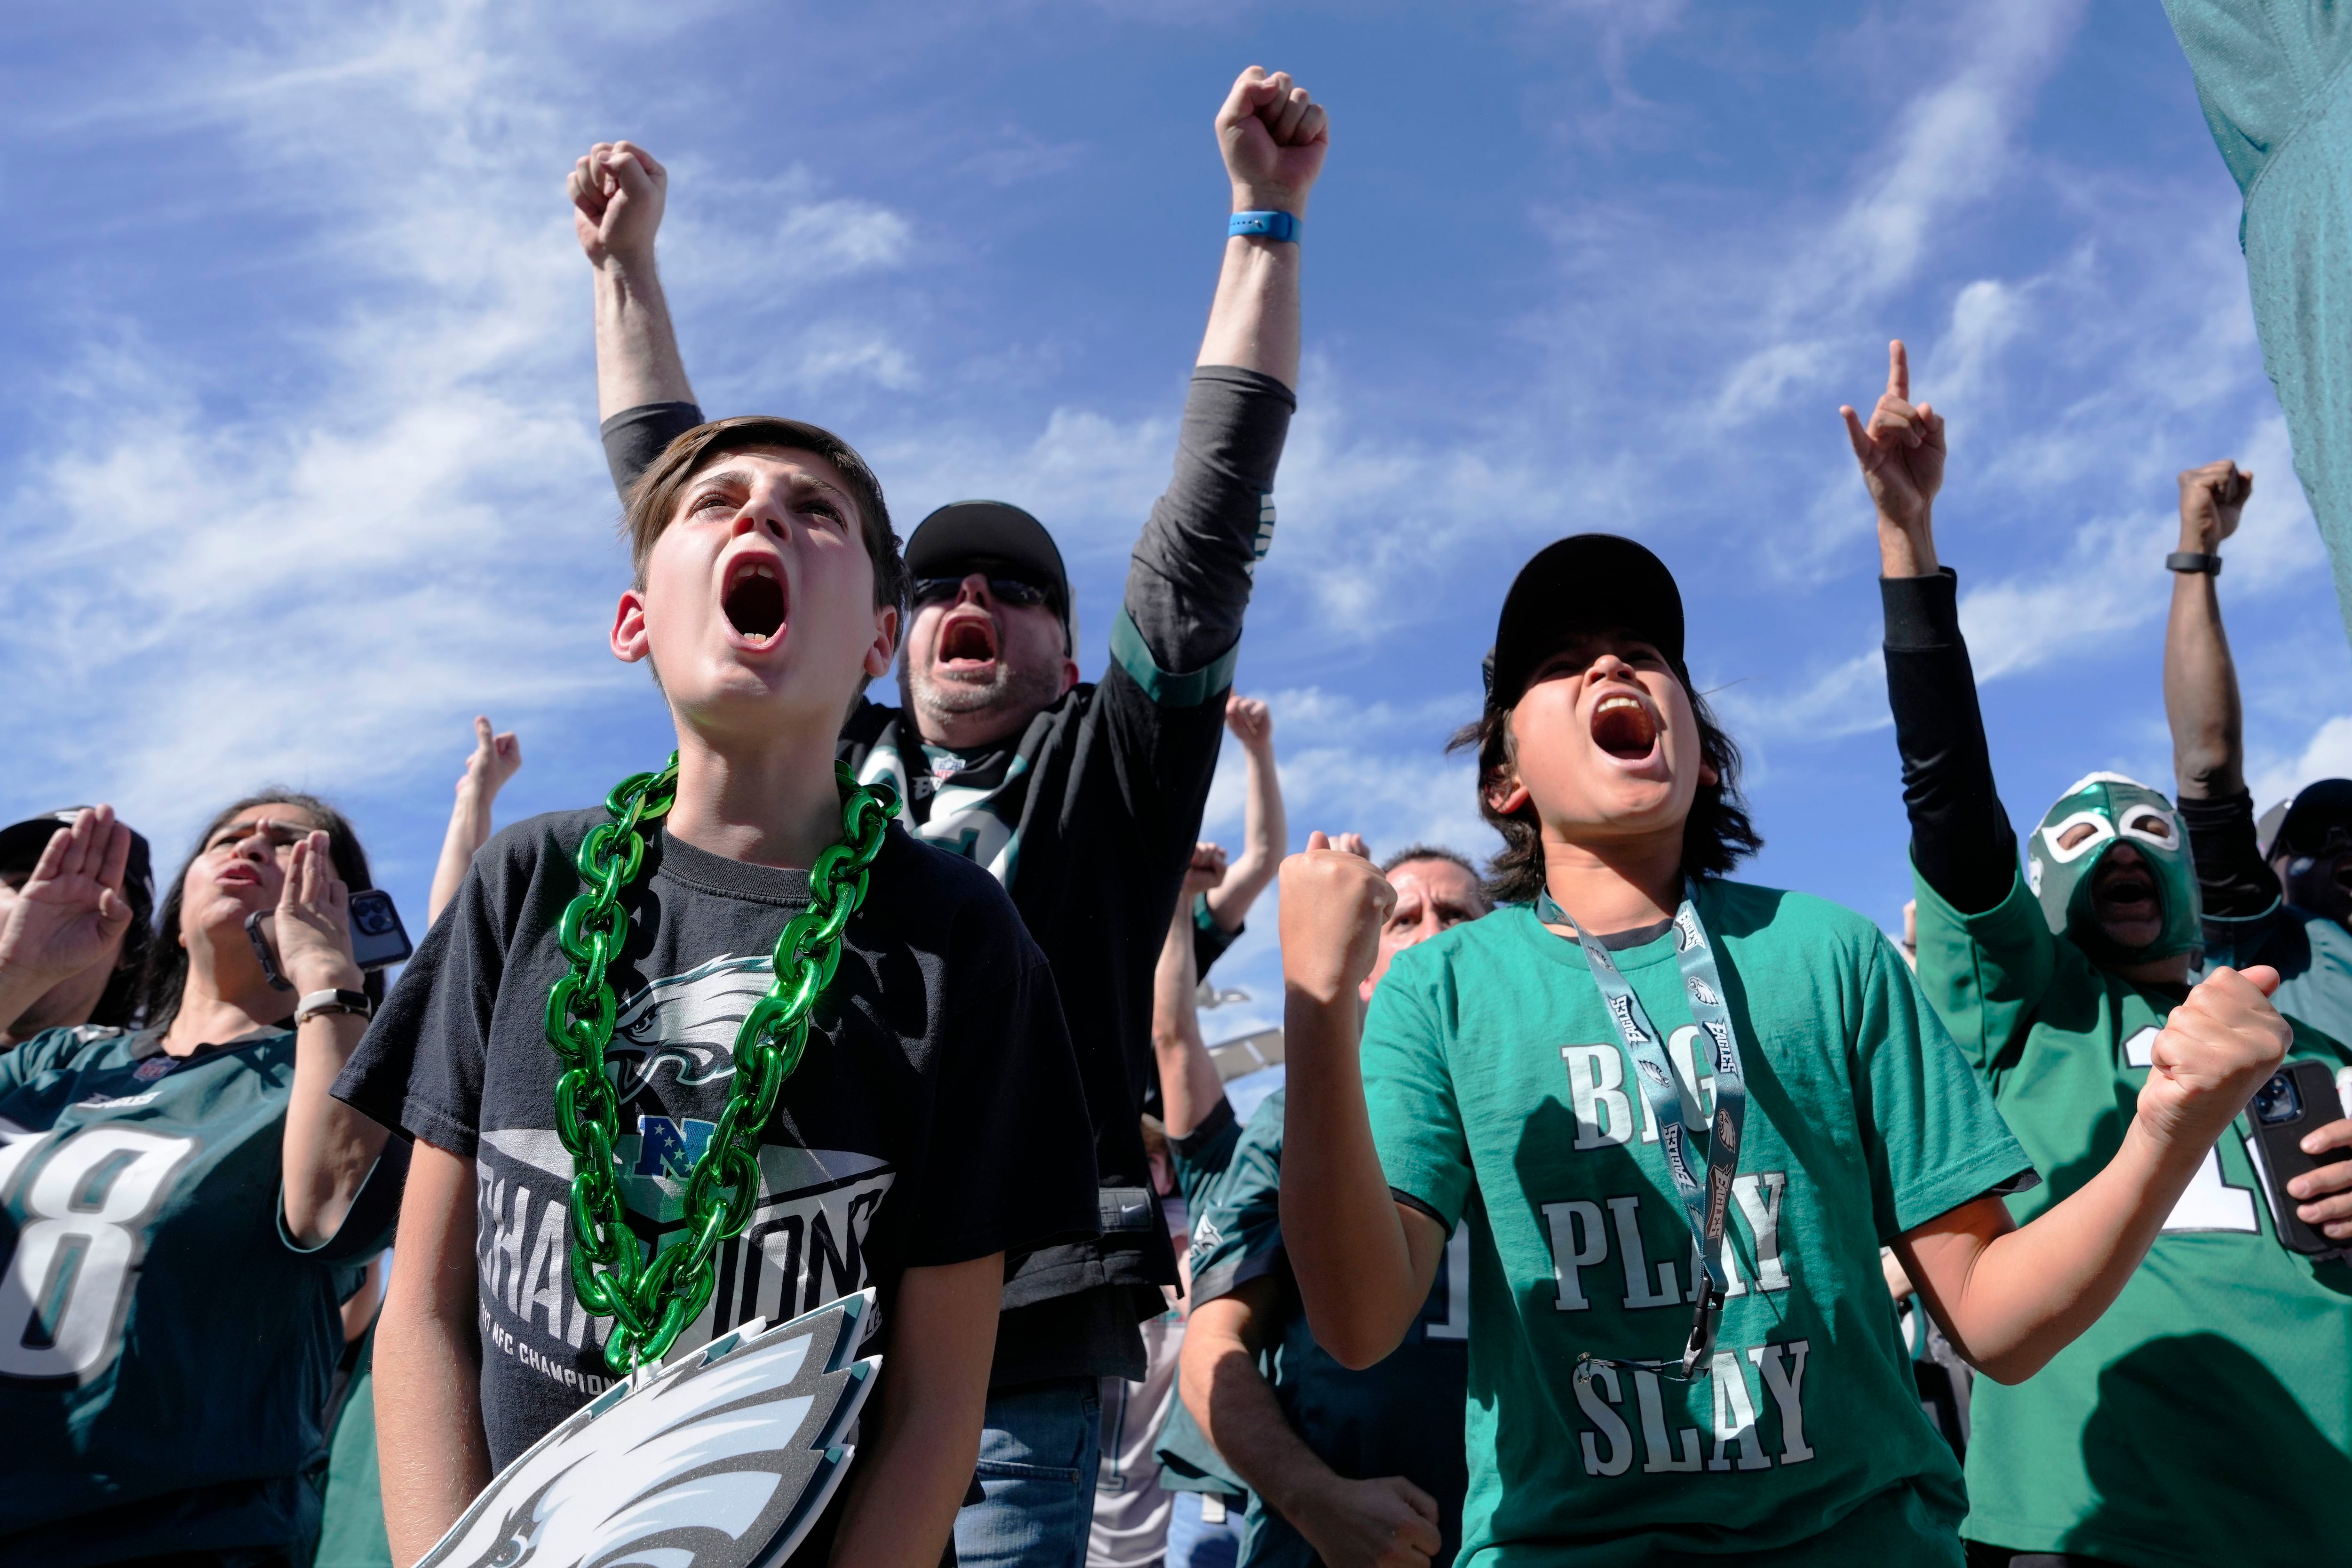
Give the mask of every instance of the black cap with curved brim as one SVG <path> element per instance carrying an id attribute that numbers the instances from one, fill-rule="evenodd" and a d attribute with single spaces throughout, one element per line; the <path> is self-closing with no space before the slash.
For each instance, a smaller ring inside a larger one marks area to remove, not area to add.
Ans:
<path id="1" fill-rule="evenodd" d="M 29 874 L 58 829 L 70 827 L 87 806 L 74 806 L 49 811 L 0 828 L 0 873 Z M 125 873 L 126 893 L 137 890 L 143 896 L 145 908 L 152 908 L 152 858 L 148 841 L 135 830 L 131 830 Z M 141 907 L 138 898 L 132 899 L 134 907 Z"/>
<path id="2" fill-rule="evenodd" d="M 975 564 L 1000 563 L 1014 568 L 1055 595 L 1069 651 L 1075 655 L 1076 628 L 1074 605 L 1063 558 L 1053 538 L 1039 521 L 1022 509 L 999 501 L 971 499 L 937 508 L 919 523 L 905 546 L 904 558 L 910 579 L 963 574 Z"/>
<path id="3" fill-rule="evenodd" d="M 2352 780 L 2337 778 L 2316 781 L 2302 789 L 2286 807 L 2275 829 L 2263 845 L 2267 858 L 2289 853 L 2316 856 L 2325 851 L 2332 831 L 2352 838 Z"/>
<path id="4" fill-rule="evenodd" d="M 1485 671 L 1487 705 L 1495 709 L 1514 708 L 1538 668 L 1572 634 L 1600 630 L 1624 631 L 1655 647 L 1679 670 L 1685 660 L 1685 617 L 1679 590 L 1670 572 L 1652 551 L 1633 540 L 1612 534 L 1589 532 L 1559 540 L 1538 552 L 1517 574 L 1506 597 Z"/>

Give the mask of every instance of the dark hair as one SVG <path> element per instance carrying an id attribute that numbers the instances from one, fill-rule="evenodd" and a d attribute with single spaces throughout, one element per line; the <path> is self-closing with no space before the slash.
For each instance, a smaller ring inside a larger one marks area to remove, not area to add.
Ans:
<path id="1" fill-rule="evenodd" d="M 623 526 L 629 542 L 633 572 L 639 586 L 643 585 L 645 565 L 656 540 L 672 521 L 686 487 L 720 456 L 748 449 L 771 448 L 810 453 L 828 460 L 847 481 L 858 512 L 861 535 L 873 566 L 875 606 L 904 608 L 907 574 L 878 479 L 860 455 L 836 436 L 814 425 L 775 416 L 744 416 L 705 423 L 678 436 L 625 491 Z"/>
<path id="2" fill-rule="evenodd" d="M 214 835 L 241 812 L 257 805 L 281 803 L 299 809 L 329 835 L 331 861 L 338 877 L 354 892 L 373 886 L 367 858 L 349 821 L 332 805 L 307 793 L 285 789 L 259 788 L 220 810 L 197 836 L 194 845 L 166 889 L 152 930 L 138 986 L 143 1027 L 166 1028 L 176 1016 L 188 972 L 188 953 L 179 939 L 186 875 Z M 382 1001 L 384 987 L 381 972 L 368 973 L 363 987 L 373 1001 Z M 285 1002 L 289 1015 L 296 999 L 289 994 Z"/>
<path id="3" fill-rule="evenodd" d="M 1437 861 L 1455 866 L 1478 882 L 1481 898 L 1486 900 L 1489 895 L 1484 880 L 1475 866 L 1466 856 L 1450 848 L 1416 842 L 1380 861 L 1378 868 L 1385 877 L 1404 864 L 1418 861 Z"/>
<path id="4" fill-rule="evenodd" d="M 1681 870 L 1693 879 L 1722 875 L 1762 847 L 1763 840 L 1750 821 L 1738 784 L 1741 752 L 1718 724 L 1681 664 L 1673 663 L 1672 670 L 1688 696 L 1699 735 L 1701 760 L 1717 773 L 1717 783 L 1700 784 L 1685 824 Z M 1488 799 L 1490 786 L 1504 776 L 1515 755 L 1516 742 L 1509 725 L 1510 710 L 1489 706 L 1478 720 L 1454 732 L 1446 750 L 1476 749 L 1478 805 L 1483 818 L 1503 837 L 1504 847 L 1489 862 L 1486 891 L 1496 902 L 1531 903 L 1544 889 L 1544 862 L 1540 830 L 1532 802 L 1508 816 L 1497 811 Z"/>

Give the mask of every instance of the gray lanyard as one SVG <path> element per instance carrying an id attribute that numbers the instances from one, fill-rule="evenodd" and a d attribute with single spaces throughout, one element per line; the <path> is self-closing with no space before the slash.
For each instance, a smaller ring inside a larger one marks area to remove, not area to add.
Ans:
<path id="1" fill-rule="evenodd" d="M 1710 1357 L 1722 1303 L 1729 1286 L 1723 1258 L 1727 1215 L 1744 1122 L 1745 1091 L 1740 1052 L 1710 942 L 1696 908 L 1696 889 L 1687 881 L 1673 926 L 1680 972 L 1692 1016 L 1712 1045 L 1715 1109 L 1702 1183 L 1695 1173 L 1682 1092 L 1664 1051 L 1664 1041 L 1608 952 L 1545 892 L 1539 896 L 1535 911 L 1539 922 L 1571 926 L 1622 1041 L 1633 1059 L 1646 1104 L 1659 1130 L 1662 1152 L 1682 1203 L 1706 1279 L 1678 1373 L 1686 1380 Z M 1671 1373 L 1674 1363 L 1632 1362 L 1618 1363 Z M 1591 1361 L 1614 1361 L 1587 1353 L 1580 1359 L 1580 1376 Z"/>

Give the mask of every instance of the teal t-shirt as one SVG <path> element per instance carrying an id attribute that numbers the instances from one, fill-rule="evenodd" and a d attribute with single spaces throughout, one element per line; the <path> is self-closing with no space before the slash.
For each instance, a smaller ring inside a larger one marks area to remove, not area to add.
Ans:
<path id="1" fill-rule="evenodd" d="M 1967 1537 L 2022 1552 L 2067 1552 L 2133 1564 L 2340 1562 L 2345 1552 L 2340 1501 L 2352 1483 L 2352 1266 L 2315 1262 L 2278 1244 L 2247 1118 L 2242 1113 L 2209 1157 L 2115 1304 L 2035 1376 L 2014 1387 L 1978 1379 L 1971 1400 Z M 2069 1195 L 2112 1159 L 2133 1117 L 2158 1034 L 2182 991 L 2137 985 L 2093 964 L 2071 941 L 2053 935 L 2021 875 L 2000 906 L 1965 917 L 1917 881 L 1918 979 L 2049 1184 L 2011 1201 L 2021 1223 Z M 2297 1028 L 2290 1056 L 2344 1068 L 2347 1053 L 2289 1013 Z M 2259 1499 L 2259 1530 L 2247 1529 L 2248 1499 Z"/>
<path id="2" fill-rule="evenodd" d="M 1362 1479 L 1401 1475 L 1428 1492 L 1438 1503 L 1444 1544 L 1430 1568 L 1450 1568 L 1461 1538 L 1461 1513 L 1467 1483 L 1461 1412 L 1466 1401 L 1468 1312 L 1468 1227 L 1457 1226 L 1423 1310 L 1395 1352 L 1360 1372 L 1344 1367 L 1315 1341 L 1299 1301 L 1281 1241 L 1279 1207 L 1286 1090 L 1276 1089 L 1261 1103 L 1243 1131 L 1216 1204 L 1194 1228 L 1196 1245 L 1192 1258 L 1192 1299 L 1196 1307 L 1262 1277 L 1277 1280 L 1276 1314 L 1261 1365 L 1289 1423 L 1308 1448 L 1341 1477 Z M 1297 1528 L 1253 1494 L 1249 1500 L 1241 1558 L 1242 1568 L 1313 1568 L 1317 1554 Z"/>
<path id="3" fill-rule="evenodd" d="M 339 1235 L 316 1251 L 297 1251 L 280 1225 L 282 1133 L 296 1067 L 294 1034 L 274 1029 L 177 1058 L 162 1053 L 159 1035 L 87 1027 L 40 1033 L 0 1058 L 0 1428 L 9 1433 L 8 1462 L 0 1472 L 0 1565 L 60 1568 L 182 1551 L 278 1548 L 305 1562 L 319 1525 L 319 1498 L 308 1475 L 325 1458 L 324 1409 L 344 1340 L 339 1305 L 389 1237 L 404 1158 L 381 1161 Z"/>
<path id="4" fill-rule="evenodd" d="M 1188 1242 L 1196 1266 L 1205 1246 L 1213 1246 L 1218 1234 L 1208 1217 L 1231 1182 L 1242 1144 L 1243 1126 L 1228 1100 L 1221 1099 L 1201 1123 L 1185 1136 L 1170 1140 L 1171 1159 L 1192 1231 Z M 1230 1500 L 1246 1500 L 1249 1490 L 1206 1437 L 1180 1397 L 1172 1401 L 1154 1450 L 1162 1466 L 1161 1485 L 1166 1490 L 1205 1492 Z M 1196 1276 L 1190 1300 L 1202 1300 Z"/>
<path id="5" fill-rule="evenodd" d="M 1391 1188 L 1445 1225 L 1470 1224 L 1469 1480 L 1463 1563 L 1651 1564 L 1692 1559 L 1819 1563 L 1959 1563 L 1960 1472 L 1924 1414 L 1882 1279 L 1879 1245 L 1978 1197 L 2031 1179 L 2030 1164 L 1881 932 L 1851 910 L 1801 894 L 1709 879 L 1697 895 L 1743 1054 L 1748 1101 L 1727 1247 L 1732 1286 L 1708 1373 L 1685 1384 L 1610 1366 L 1579 1381 L 1578 1354 L 1676 1358 L 1691 1324 L 1695 1248 L 1631 1063 L 1578 946 L 1513 906 L 1400 953 L 1372 1001 L 1361 1059 L 1373 1133 Z M 1712 1078 L 1695 1070 L 1691 1018 L 1671 933 L 1613 956 L 1668 1044 L 1687 1101 L 1712 1108 Z"/>

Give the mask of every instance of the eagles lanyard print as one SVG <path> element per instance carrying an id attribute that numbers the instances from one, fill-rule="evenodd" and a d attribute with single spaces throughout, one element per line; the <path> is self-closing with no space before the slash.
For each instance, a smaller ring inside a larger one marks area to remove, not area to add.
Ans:
<path id="1" fill-rule="evenodd" d="M 1715 1105 L 1702 1184 L 1693 1170 L 1690 1133 L 1693 1124 L 1706 1125 L 1694 1103 L 1685 1109 L 1684 1090 L 1671 1069 L 1663 1038 L 1607 951 L 1546 893 L 1539 896 L 1536 915 L 1545 924 L 1566 924 L 1573 930 L 1614 1026 L 1633 1060 L 1646 1105 L 1659 1130 L 1661 1149 L 1697 1247 L 1705 1281 L 1682 1362 L 1625 1361 L 1585 1352 L 1580 1356 L 1579 1376 L 1589 1376 L 1592 1363 L 1606 1363 L 1689 1380 L 1709 1359 L 1728 1281 L 1723 1258 L 1728 1208 L 1744 1122 L 1745 1093 L 1741 1057 L 1711 944 L 1696 908 L 1696 889 L 1686 879 L 1685 896 L 1672 922 L 1678 963 L 1691 1015 L 1711 1045 Z"/>

